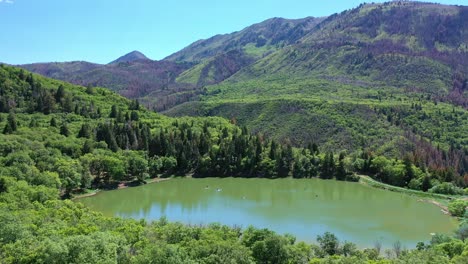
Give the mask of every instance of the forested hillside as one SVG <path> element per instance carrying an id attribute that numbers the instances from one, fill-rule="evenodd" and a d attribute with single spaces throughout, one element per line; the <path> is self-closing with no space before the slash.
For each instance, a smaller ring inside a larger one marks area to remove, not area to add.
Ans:
<path id="1" fill-rule="evenodd" d="M 31 74 L 21 69 L 1 65 L 0 70 L 0 154 L 0 261 L 4 263 L 145 263 L 152 261 L 159 263 L 307 263 L 311 261 L 318 263 L 339 259 L 355 262 L 364 261 L 389 262 L 378 255 L 380 248 L 359 250 L 350 242 L 341 243 L 334 235 L 327 233 L 317 238 L 319 245 L 308 245 L 302 242 L 296 243 L 294 237 L 278 235 L 271 231 L 249 228 L 245 230 L 213 224 L 206 226 L 186 226 L 161 220 L 153 223 L 105 217 L 98 213 L 90 211 L 78 203 L 59 199 L 69 197 L 88 188 L 114 188 L 121 182 L 140 184 L 156 176 L 190 173 L 194 176 L 293 177 L 319 177 L 354 180 L 351 164 L 362 162 L 364 168 L 380 158 L 348 157 L 344 154 L 320 153 L 320 148 L 314 144 L 307 149 L 296 149 L 239 128 L 222 118 L 170 118 L 145 110 L 138 102 L 125 99 L 103 88 L 77 86 Z M 415 260 L 461 263 L 466 259 L 466 250 L 461 240 L 445 236 L 436 236 L 429 245 L 420 244 L 417 251 L 387 251 L 388 256 L 410 264 Z M 411 178 L 425 182 L 424 173 L 406 160 L 392 166 L 395 173 L 400 173 L 405 181 Z M 430 191 L 442 189 L 460 193 L 462 191 L 445 183 Z M 462 226 L 458 234 L 461 239 L 467 237 Z M 437 184 L 434 178 L 430 184 Z"/>
<path id="2" fill-rule="evenodd" d="M 446 175 L 465 187 L 468 179 L 467 86 L 468 74 L 466 41 L 468 40 L 466 19 L 467 7 L 403 1 L 380 4 L 364 4 L 354 9 L 330 16 L 322 21 L 295 43 L 274 52 L 245 67 L 223 82 L 206 87 L 207 91 L 201 98 L 201 102 L 192 102 L 177 106 L 164 113 L 174 116 L 224 116 L 256 132 L 260 132 L 281 142 L 289 142 L 296 146 L 305 146 L 312 142 L 319 144 L 324 150 L 343 151 L 368 155 L 382 155 L 388 158 L 409 159 L 424 171 L 427 167 L 429 174 Z"/>

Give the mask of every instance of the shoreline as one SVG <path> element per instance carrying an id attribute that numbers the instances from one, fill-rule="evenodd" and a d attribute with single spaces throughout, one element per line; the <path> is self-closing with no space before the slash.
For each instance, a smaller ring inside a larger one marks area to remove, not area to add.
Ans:
<path id="1" fill-rule="evenodd" d="M 449 211 L 447 206 L 440 202 L 441 200 L 448 201 L 458 198 L 449 195 L 437 194 L 408 189 L 403 188 L 382 183 L 375 180 L 368 176 L 359 175 L 360 179 L 359 183 L 375 188 L 382 189 L 388 191 L 396 192 L 406 194 L 410 196 L 417 196 L 422 197 L 416 201 L 418 202 L 429 203 L 436 206 L 440 208 L 442 213 L 449 216 L 454 217 Z"/>
<path id="2" fill-rule="evenodd" d="M 78 200 L 80 199 L 94 196 L 104 191 L 108 191 L 125 189 L 128 188 L 141 186 L 146 184 L 150 184 L 157 183 L 170 180 L 173 178 L 171 177 L 167 178 L 155 178 L 145 181 L 145 184 L 143 184 L 132 186 L 126 184 L 128 183 L 124 182 L 119 183 L 117 188 L 115 189 L 107 190 L 101 189 L 97 189 L 89 193 L 80 194 L 73 197 L 69 200 Z"/>

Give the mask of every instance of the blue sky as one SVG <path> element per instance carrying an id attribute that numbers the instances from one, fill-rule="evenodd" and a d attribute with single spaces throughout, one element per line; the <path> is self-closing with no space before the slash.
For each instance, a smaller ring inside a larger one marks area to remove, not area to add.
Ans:
<path id="1" fill-rule="evenodd" d="M 170 0 L 0 0 L 0 62 L 19 64 L 37 62 L 82 60 L 100 63 L 107 63 L 132 50 L 139 50 L 152 59 L 161 59 L 199 39 L 208 38 L 216 34 L 229 33 L 272 17 L 299 18 L 310 16 L 324 16 L 352 8 L 360 4 L 364 0 L 328 0 L 322 1 L 300 0 Z M 468 0 L 438 0 L 439 3 L 456 4 L 467 4 Z"/>

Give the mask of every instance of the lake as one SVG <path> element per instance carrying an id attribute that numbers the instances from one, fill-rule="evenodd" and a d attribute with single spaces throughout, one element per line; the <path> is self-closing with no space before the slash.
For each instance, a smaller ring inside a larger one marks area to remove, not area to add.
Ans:
<path id="1" fill-rule="evenodd" d="M 381 241 L 384 248 L 390 248 L 394 242 L 399 241 L 408 248 L 412 248 L 420 241 L 429 241 L 432 233 L 451 233 L 457 228 L 457 221 L 441 212 L 440 208 L 428 203 L 418 202 L 418 198 L 403 194 L 377 189 L 357 183 L 341 182 L 332 180 L 308 179 L 279 179 L 273 180 L 265 179 L 211 178 L 201 179 L 178 178 L 128 189 L 102 192 L 95 196 L 85 198 L 78 200 L 94 210 L 99 211 L 109 216 L 151 220 L 156 220 L 163 216 L 172 221 L 178 221 L 189 224 L 204 224 L 216 222 L 232 226 L 268 228 L 282 234 L 288 233 L 296 236 L 299 241 L 314 242 L 317 236 L 329 231 L 335 234 L 342 241 L 346 240 L 356 243 L 360 248 L 373 247 L 375 241 Z"/>

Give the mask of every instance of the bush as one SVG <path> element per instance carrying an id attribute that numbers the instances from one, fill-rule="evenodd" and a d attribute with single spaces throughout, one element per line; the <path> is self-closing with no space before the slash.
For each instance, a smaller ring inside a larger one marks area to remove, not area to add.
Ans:
<path id="1" fill-rule="evenodd" d="M 429 190 L 429 192 L 434 193 L 450 195 L 461 195 L 463 194 L 463 190 L 460 188 L 453 185 L 452 183 L 445 182 L 437 185 L 436 185 Z"/>
<path id="2" fill-rule="evenodd" d="M 468 205 L 468 201 L 462 200 L 454 200 L 449 203 L 448 208 L 449 211 L 453 216 L 462 217 L 464 216 L 466 208 Z"/>

